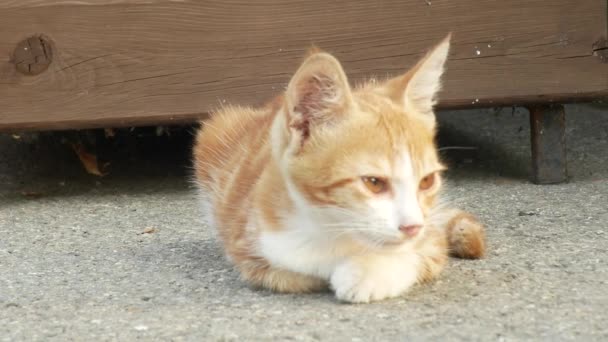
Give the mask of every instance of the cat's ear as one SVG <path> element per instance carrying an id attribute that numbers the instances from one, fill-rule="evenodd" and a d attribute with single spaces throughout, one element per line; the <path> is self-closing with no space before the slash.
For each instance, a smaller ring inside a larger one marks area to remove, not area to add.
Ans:
<path id="1" fill-rule="evenodd" d="M 310 136 L 311 132 L 319 127 L 336 121 L 348 111 L 348 107 L 352 104 L 352 95 L 347 78 L 338 60 L 329 54 L 317 51 L 313 51 L 296 72 L 288 85 L 285 98 L 287 107 L 288 123 L 290 130 L 302 144 Z"/>
<path id="2" fill-rule="evenodd" d="M 437 95 L 441 87 L 441 77 L 444 71 L 445 65 L 448 55 L 450 44 L 451 35 L 448 35 L 443 41 L 436 46 L 411 69 L 404 75 L 389 80 L 385 86 L 385 90 L 393 100 L 403 105 L 406 111 L 411 111 L 426 115 L 434 121 L 433 109 L 437 99 Z"/>

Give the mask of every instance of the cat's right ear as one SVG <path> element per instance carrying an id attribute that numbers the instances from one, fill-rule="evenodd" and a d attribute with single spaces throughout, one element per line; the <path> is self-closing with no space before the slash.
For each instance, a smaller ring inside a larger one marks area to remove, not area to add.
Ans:
<path id="1" fill-rule="evenodd" d="M 441 87 L 441 77 L 444 71 L 450 45 L 451 35 L 449 35 L 424 57 L 411 69 L 404 75 L 393 78 L 384 84 L 382 90 L 393 100 L 397 103 L 403 106 L 406 111 L 420 114 L 424 118 L 434 127 L 435 125 L 435 116 L 433 110 L 437 100 L 437 95 Z"/>
<path id="2" fill-rule="evenodd" d="M 314 51 L 303 63 L 288 84 L 285 98 L 287 107 L 287 122 L 291 135 L 292 144 L 297 143 L 299 147 L 304 144 L 313 132 L 321 126 L 333 123 L 346 113 L 352 102 L 352 95 L 347 78 L 340 64 L 336 58 L 327 53 Z"/>

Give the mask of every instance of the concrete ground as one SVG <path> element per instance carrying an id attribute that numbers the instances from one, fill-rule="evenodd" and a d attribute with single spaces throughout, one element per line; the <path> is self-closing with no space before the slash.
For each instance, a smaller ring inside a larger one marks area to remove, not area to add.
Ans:
<path id="1" fill-rule="evenodd" d="M 436 283 L 418 287 L 401 298 L 368 305 L 347 305 L 336 302 L 330 294 L 282 295 L 248 289 L 224 259 L 210 229 L 201 223 L 194 192 L 188 180 L 189 134 L 153 139 L 145 138 L 100 144 L 98 154 L 111 162 L 109 176 L 100 178 L 86 174 L 65 141 L 73 138 L 60 134 L 0 136 L 0 341 L 127 341 L 138 340 L 205 341 L 248 340 L 350 341 L 427 340 L 499 341 L 530 340 L 608 341 L 608 110 L 590 106 L 569 106 L 567 124 L 570 182 L 561 185 L 539 186 L 529 183 L 529 132 L 526 112 L 508 109 L 441 113 L 442 144 L 474 147 L 478 150 L 450 151 L 450 190 L 455 203 L 477 214 L 487 224 L 489 251 L 487 258 L 479 261 L 453 261 Z"/>

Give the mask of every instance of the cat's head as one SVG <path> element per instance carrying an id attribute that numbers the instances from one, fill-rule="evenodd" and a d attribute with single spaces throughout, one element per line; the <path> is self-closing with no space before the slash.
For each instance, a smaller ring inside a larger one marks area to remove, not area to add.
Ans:
<path id="1" fill-rule="evenodd" d="M 320 228 L 338 234 L 350 234 L 367 243 L 379 246 L 395 245 L 414 240 L 423 234 L 427 219 L 441 185 L 440 174 L 444 167 L 439 160 L 435 143 L 435 116 L 433 110 L 449 48 L 449 35 L 404 75 L 382 82 L 371 81 L 360 87 L 352 89 L 338 59 L 326 53 L 314 51 L 304 62 L 290 81 L 284 99 L 284 106 L 273 128 L 273 153 L 286 177 L 290 194 L 299 209 L 314 217 Z"/>

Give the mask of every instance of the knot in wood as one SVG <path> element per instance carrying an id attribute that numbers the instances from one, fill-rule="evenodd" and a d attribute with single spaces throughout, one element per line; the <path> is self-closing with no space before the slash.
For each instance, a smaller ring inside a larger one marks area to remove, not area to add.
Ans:
<path id="1" fill-rule="evenodd" d="M 50 40 L 40 35 L 35 35 L 27 38 L 18 43 L 14 51 L 12 60 L 17 70 L 21 73 L 27 75 L 37 75 L 45 71 L 52 61 L 52 49 Z"/>

